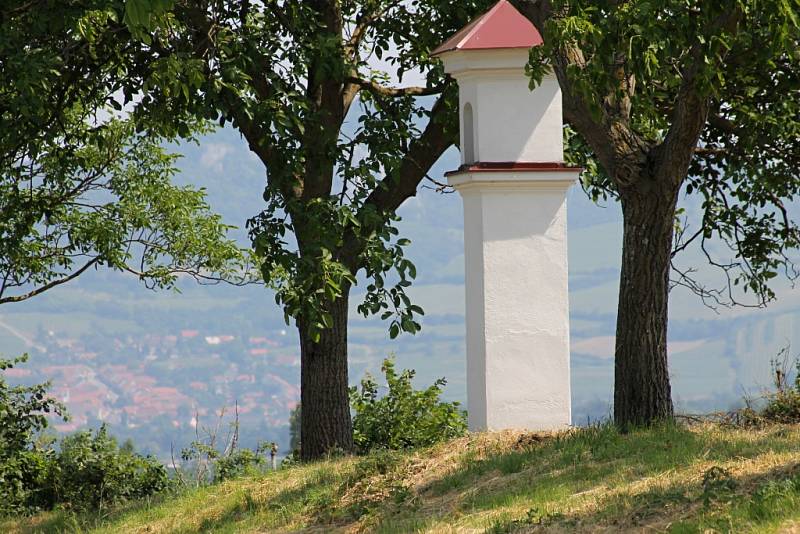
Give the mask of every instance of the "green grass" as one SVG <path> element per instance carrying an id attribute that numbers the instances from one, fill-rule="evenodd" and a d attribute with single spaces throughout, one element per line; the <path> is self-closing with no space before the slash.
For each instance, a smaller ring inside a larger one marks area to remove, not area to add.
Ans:
<path id="1" fill-rule="evenodd" d="M 0 521 L 0 532 L 188 533 L 193 532 L 247 533 L 264 532 L 524 532 L 532 530 L 559 532 L 603 531 L 712 532 L 773 532 L 800 528 L 800 426 L 773 426 L 755 431 L 708 425 L 693 427 L 663 426 L 622 435 L 607 425 L 552 435 L 513 433 L 476 434 L 413 453 L 381 453 L 365 457 L 332 459 L 217 485 L 122 508 L 101 517 L 76 516 L 64 511 L 41 514 L 29 519 Z"/>

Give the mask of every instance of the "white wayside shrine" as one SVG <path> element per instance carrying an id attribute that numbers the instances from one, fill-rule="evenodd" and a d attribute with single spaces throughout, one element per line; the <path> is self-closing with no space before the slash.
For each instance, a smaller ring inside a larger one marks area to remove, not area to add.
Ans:
<path id="1" fill-rule="evenodd" d="M 569 316 L 566 225 L 566 194 L 581 170 L 563 163 L 561 93 L 556 78 L 548 75 L 532 92 L 524 69 L 530 48 L 543 42 L 535 27 L 506 1 L 502 0 L 435 50 L 459 86 L 462 166 L 447 174 L 449 183 L 463 196 L 466 276 L 467 370 L 468 417 L 470 430 L 530 429 L 543 430 L 562 428 L 571 424 L 569 348 Z"/>

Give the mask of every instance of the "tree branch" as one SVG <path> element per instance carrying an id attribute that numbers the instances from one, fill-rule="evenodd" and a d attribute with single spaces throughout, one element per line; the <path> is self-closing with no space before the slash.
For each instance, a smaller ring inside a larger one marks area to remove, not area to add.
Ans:
<path id="1" fill-rule="evenodd" d="M 450 111 L 446 100 L 451 94 L 445 92 L 436 102 L 431 110 L 428 123 L 422 134 L 411 143 L 400 165 L 398 173 L 388 173 L 375 187 L 365 201 L 361 211 L 374 210 L 383 215 L 395 212 L 405 200 L 415 195 L 420 182 L 428 177 L 428 171 L 431 167 L 448 148 L 456 142 L 456 133 L 448 130 L 446 116 Z M 354 272 L 359 269 L 358 259 L 363 243 L 356 235 L 348 234 L 338 256 Z M 449 91 L 456 91 L 452 84 L 447 87 Z M 361 232 L 375 230 L 362 227 Z M 372 220 L 375 218 L 362 218 Z"/>
<path id="2" fill-rule="evenodd" d="M 91 266 L 96 264 L 100 260 L 99 256 L 91 259 L 79 269 L 68 275 L 56 280 L 47 283 L 25 294 L 0 298 L 0 304 L 23 301 L 40 294 L 52 288 L 70 281 L 79 276 Z"/>
<path id="3" fill-rule="evenodd" d="M 383 85 L 373 80 L 368 80 L 355 76 L 351 76 L 345 79 L 346 83 L 353 84 L 372 93 L 377 96 L 386 97 L 419 96 L 428 96 L 442 93 L 446 87 L 446 83 L 432 87 L 421 87 L 417 86 L 398 88 Z"/>
<path id="4" fill-rule="evenodd" d="M 575 43 L 562 43 L 552 49 L 551 66 L 561 88 L 564 119 L 583 137 L 597 157 L 602 166 L 618 187 L 625 187 L 630 185 L 641 175 L 640 170 L 645 164 L 649 147 L 645 141 L 630 128 L 627 119 L 629 112 L 626 102 L 620 102 L 611 107 L 601 106 L 599 120 L 595 119 L 596 114 L 589 102 L 574 89 L 573 84 L 567 73 L 570 67 L 584 68 L 586 62 L 583 52 Z M 556 15 L 550 0 L 512 0 L 512 4 L 527 18 L 532 22 L 541 35 L 545 36 L 545 25 L 548 19 Z M 609 110 L 618 112 L 613 115 L 609 114 Z"/>
<path id="5" fill-rule="evenodd" d="M 656 156 L 660 163 L 659 168 L 666 174 L 660 178 L 672 181 L 684 179 L 699 138 L 707 121 L 711 103 L 710 99 L 698 86 L 701 66 L 705 63 L 703 56 L 705 44 L 699 37 L 688 53 L 686 66 L 682 72 L 683 80 L 677 94 L 670 121 L 671 125 L 663 142 L 656 148 Z M 709 29 L 709 33 L 713 34 L 721 30 L 734 31 L 743 13 L 737 5 L 716 19 Z"/>
<path id="6" fill-rule="evenodd" d="M 365 205 L 374 207 L 381 212 L 394 212 L 407 199 L 415 195 L 418 185 L 427 175 L 428 171 L 444 152 L 448 148 L 456 142 L 454 133 L 446 131 L 446 122 L 444 118 L 448 111 L 446 101 L 446 96 L 442 95 L 434 105 L 431 111 L 428 124 L 422 134 L 412 142 L 400 165 L 398 176 L 387 176 L 382 179 L 366 200 Z"/>
<path id="7" fill-rule="evenodd" d="M 268 137 L 265 131 L 250 118 L 244 111 L 247 107 L 244 101 L 233 91 L 227 88 L 222 91 L 225 101 L 235 102 L 227 108 L 229 113 L 234 119 L 240 131 L 247 141 L 251 151 L 256 154 L 265 166 L 269 167 L 273 162 L 274 151 L 271 146 L 267 144 Z M 192 33 L 195 39 L 193 50 L 195 57 L 206 62 L 205 74 L 208 80 L 212 82 L 212 73 L 208 64 L 208 53 L 213 42 L 212 21 L 208 19 L 207 14 L 197 6 L 187 6 L 186 12 L 195 29 Z M 260 98 L 268 98 L 272 92 L 272 88 L 263 73 L 249 69 L 248 74 L 252 79 L 251 87 Z M 264 57 L 259 55 L 258 67 L 264 68 L 267 63 Z"/>

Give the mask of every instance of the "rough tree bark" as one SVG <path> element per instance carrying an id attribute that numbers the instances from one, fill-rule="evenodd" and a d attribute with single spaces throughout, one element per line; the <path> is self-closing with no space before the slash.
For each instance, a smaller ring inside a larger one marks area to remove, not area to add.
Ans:
<path id="1" fill-rule="evenodd" d="M 640 179 L 636 186 L 621 192 L 623 216 L 623 243 L 616 333 L 615 364 L 614 420 L 623 431 L 632 425 L 640 425 L 671 418 L 673 413 L 668 367 L 667 343 L 669 276 L 678 188 L 660 186 L 642 187 L 642 184 L 652 184 L 652 180 Z"/>
<path id="2" fill-rule="evenodd" d="M 301 349 L 301 456 L 304 461 L 318 458 L 333 450 L 353 451 L 352 424 L 348 396 L 347 323 L 348 314 L 349 288 L 343 288 L 343 295 L 329 306 L 333 321 L 332 327 L 322 331 L 317 342 L 313 341 L 309 333 L 309 328 L 299 319 L 297 323 L 299 332 Z"/>

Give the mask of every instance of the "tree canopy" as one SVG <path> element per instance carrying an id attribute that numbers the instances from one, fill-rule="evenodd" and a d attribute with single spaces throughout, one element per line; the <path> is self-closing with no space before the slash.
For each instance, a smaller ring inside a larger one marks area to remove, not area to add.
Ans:
<path id="1" fill-rule="evenodd" d="M 392 334 L 419 330 L 413 316 L 420 311 L 405 298 L 404 290 L 415 268 L 402 254 L 407 241 L 396 237 L 394 212 L 406 198 L 413 196 L 428 170 L 445 149 L 457 141 L 454 107 L 455 85 L 444 77 L 439 63 L 428 58 L 428 52 L 447 35 L 466 22 L 476 8 L 471 3 L 452 8 L 447 2 L 178 2 L 157 26 L 150 17 L 129 16 L 142 30 L 144 38 L 135 63 L 151 65 L 143 85 L 147 93 L 136 108 L 137 116 L 159 119 L 167 127 L 189 115 L 234 126 L 266 168 L 265 209 L 248 223 L 265 279 L 273 284 L 288 317 L 303 317 L 315 332 L 332 326 L 326 303 L 339 297 L 344 287 L 355 283 L 355 272 L 363 268 L 374 282 L 360 310 L 365 314 L 390 311 Z M 385 274 L 393 269 L 399 282 L 387 288 Z M 425 85 L 409 86 L 403 83 L 410 73 Z"/>
<path id="2" fill-rule="evenodd" d="M 13 2 L 0 16 L 0 57 L 3 64 L 0 98 L 0 304 L 24 300 L 77 277 L 88 269 L 103 266 L 134 274 L 151 287 L 172 287 L 180 274 L 206 281 L 243 281 L 245 256 L 227 235 L 228 229 L 206 204 L 203 191 L 172 185 L 176 158 L 161 147 L 170 138 L 137 131 L 133 121 L 125 117 L 115 94 L 131 81 L 127 52 L 116 36 L 125 29 L 119 26 L 110 36 L 98 30 L 117 18 L 110 2 L 72 2 L 59 3 L 43 2 Z M 185 125 L 186 133 L 197 131 L 198 123 Z"/>
<path id="3" fill-rule="evenodd" d="M 734 2 L 615 2 L 537 2 L 551 10 L 544 27 L 548 37 L 544 46 L 533 49 L 530 72 L 534 81 L 541 79 L 553 54 L 563 54 L 557 72 L 563 71 L 567 95 L 566 120 L 579 135 L 570 135 L 570 156 L 589 170 L 583 174 L 583 184 L 594 198 L 619 196 L 619 189 L 636 180 L 640 168 L 661 152 L 666 157 L 683 153 L 689 160 L 684 193 L 701 197 L 702 215 L 699 221 L 689 221 L 679 213 L 679 235 L 674 254 L 697 242 L 712 264 L 722 269 L 731 285 L 743 284 L 763 305 L 775 296 L 768 283 L 780 269 L 794 278 L 795 274 L 787 251 L 798 247 L 798 232 L 786 204 L 796 196 L 800 182 L 800 97 L 800 2 L 756 2 L 743 0 Z M 731 304 L 740 302 L 727 283 L 722 289 L 704 287 L 689 280 L 690 273 L 673 267 L 674 281 L 696 291 L 711 304 Z M 719 258 L 708 244 L 713 238 L 727 245 L 733 256 Z"/>

